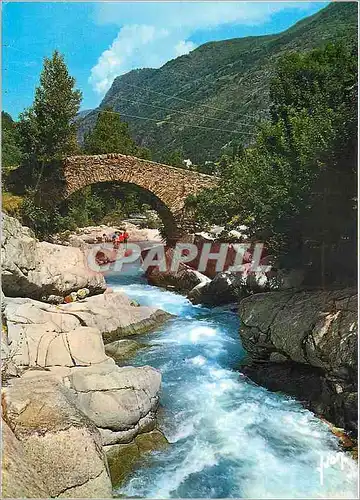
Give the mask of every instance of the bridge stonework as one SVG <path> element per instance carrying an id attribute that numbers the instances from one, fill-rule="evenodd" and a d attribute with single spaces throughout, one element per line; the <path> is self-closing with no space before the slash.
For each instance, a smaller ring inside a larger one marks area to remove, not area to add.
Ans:
<path id="1" fill-rule="evenodd" d="M 133 157 L 119 154 L 102 154 L 104 155 L 88 156 L 84 155 L 68 157 L 63 162 L 62 181 L 59 185 L 57 197 L 63 200 L 78 190 L 93 184 L 107 182 L 126 183 L 134 185 L 149 192 L 153 195 L 153 206 L 158 212 L 163 221 L 168 240 L 178 240 L 186 230 L 186 226 L 189 222 L 189 215 L 185 209 L 185 200 L 190 195 L 195 195 L 205 188 L 216 187 L 218 178 L 204 174 Z"/>

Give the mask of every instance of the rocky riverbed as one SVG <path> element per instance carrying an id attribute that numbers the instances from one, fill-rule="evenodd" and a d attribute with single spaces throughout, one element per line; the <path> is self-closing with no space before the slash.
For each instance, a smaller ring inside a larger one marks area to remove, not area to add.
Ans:
<path id="1" fill-rule="evenodd" d="M 182 262 L 177 272 L 160 272 L 156 269 L 150 269 L 147 273 L 148 282 L 153 285 L 164 287 L 185 293 L 192 303 L 211 307 L 229 304 L 238 309 L 241 325 L 239 331 L 242 344 L 248 355 L 240 370 L 257 383 L 274 391 L 280 391 L 295 397 L 320 416 L 357 436 L 358 421 L 357 395 L 358 297 L 356 288 L 335 288 L 331 290 L 309 289 L 302 285 L 303 274 L 300 269 L 288 270 L 278 269 L 271 279 L 268 275 L 249 275 L 244 279 L 241 275 L 228 271 L 220 272 L 211 280 Z M 165 254 L 167 265 L 171 258 L 171 248 Z M 274 280 L 276 290 L 272 292 L 272 280 Z"/>
<path id="2" fill-rule="evenodd" d="M 189 294 L 193 301 L 211 306 L 234 303 L 228 311 L 195 308 L 183 297 L 167 292 L 156 294 L 153 287 L 115 285 L 114 291 L 108 288 L 102 275 L 89 270 L 82 245 L 75 247 L 40 242 L 14 219 L 4 216 L 2 246 L 3 277 L 2 320 L 3 497 L 38 497 L 107 498 L 125 481 L 121 494 L 151 497 L 155 491 L 170 496 L 175 466 L 177 478 L 175 496 L 201 495 L 253 496 L 287 491 L 311 494 L 318 491 L 315 477 L 306 485 L 298 481 L 298 476 L 309 475 L 318 457 L 316 445 L 303 437 L 305 432 L 317 439 L 322 454 L 337 452 L 337 441 L 332 441 L 317 419 L 281 394 L 287 393 L 321 416 L 355 434 L 357 427 L 357 325 L 356 290 L 308 291 L 293 287 L 274 292 L 261 293 L 258 284 L 244 290 L 242 282 L 223 272 L 212 280 L 183 265 L 175 275 L 152 274 L 152 283 Z M 175 447 L 156 455 L 154 471 L 138 469 L 131 487 L 125 480 L 144 452 L 156 449 L 167 449 L 169 443 L 156 425 L 162 380 L 161 372 L 167 376 L 165 400 L 173 413 L 170 436 Z M 282 468 L 276 464 L 284 448 L 297 451 L 290 457 L 291 467 L 299 472 L 285 489 Z M 64 296 L 83 287 L 89 288 L 90 297 L 71 303 L 63 303 Z M 266 463 L 254 451 L 261 444 L 264 434 L 271 445 L 266 452 L 269 459 Z M 264 490 L 257 490 L 258 470 L 272 481 Z M 154 345 L 149 349 L 149 340 L 131 336 L 156 330 Z M 330 489 L 340 491 L 341 471 L 336 471 Z M 233 311 L 239 308 L 241 342 L 247 353 L 245 359 L 237 330 L 238 319 Z M 279 394 L 272 394 L 251 383 L 247 377 Z M 219 478 L 213 484 L 211 470 L 217 463 Z M 265 424 L 257 418 L 258 410 L 269 414 Z M 127 359 L 135 354 L 135 366 L 127 366 Z M 242 442 L 243 453 L 231 445 Z M 306 462 L 297 458 L 306 449 Z M 278 418 L 284 419 L 285 427 L 277 423 Z M 172 320 L 172 313 L 180 316 L 179 320 Z M 247 481 L 239 480 L 246 471 Z M 229 473 L 229 456 L 233 464 Z M 193 473 L 199 480 L 192 483 Z M 346 483 L 351 490 L 354 483 Z"/>
<path id="3" fill-rule="evenodd" d="M 52 243 L 81 248 L 85 248 L 93 244 L 98 243 L 103 241 L 104 234 L 109 241 L 110 241 L 112 234 L 118 231 L 126 229 L 129 235 L 129 242 L 157 242 L 161 243 L 162 238 L 158 229 L 140 228 L 139 225 L 127 221 L 125 221 L 118 225 L 110 225 L 90 226 L 83 228 L 79 228 L 75 231 L 67 231 L 55 235 L 51 238 Z"/>
<path id="4" fill-rule="evenodd" d="M 3 474 L 3 497 L 41 497 L 108 498 L 112 496 L 112 482 L 122 480 L 132 467 L 135 458 L 145 451 L 165 446 L 168 442 L 156 427 L 156 416 L 161 385 L 161 372 L 149 366 L 117 366 L 112 357 L 126 359 L 126 351 L 119 340 L 135 333 L 144 333 L 168 320 L 171 316 L 158 308 L 140 306 L 125 295 L 108 289 L 102 275 L 89 270 L 81 248 L 38 242 L 27 228 L 22 227 L 17 220 L 4 215 L 2 241 L 3 285 L 2 306 L 2 348 Z M 61 303 L 66 294 L 83 287 L 89 288 L 90 296 L 82 301 L 65 304 Z"/>

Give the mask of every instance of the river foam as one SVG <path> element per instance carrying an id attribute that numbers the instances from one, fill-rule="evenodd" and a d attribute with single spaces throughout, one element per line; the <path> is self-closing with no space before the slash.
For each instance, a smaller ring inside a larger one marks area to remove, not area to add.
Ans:
<path id="1" fill-rule="evenodd" d="M 150 454 L 121 487 L 115 491 L 119 496 L 155 498 L 230 498 L 357 498 L 357 464 L 347 456 L 345 462 L 338 459 L 345 456 L 339 449 L 337 440 L 326 425 L 292 398 L 270 392 L 252 383 L 237 369 L 244 354 L 238 334 L 239 322 L 237 315 L 226 308 L 209 309 L 192 306 L 183 296 L 147 285 L 141 276 L 136 273 L 129 276 L 108 275 L 107 280 L 112 288 L 123 291 L 141 303 L 161 308 L 177 316 L 157 331 L 141 337 L 141 341 L 148 344 L 149 348 L 138 352 L 130 364 L 139 365 L 148 364 L 162 370 L 163 384 L 159 425 L 172 444 L 167 450 Z M 338 462 L 320 472 L 321 460 L 330 459 Z"/>

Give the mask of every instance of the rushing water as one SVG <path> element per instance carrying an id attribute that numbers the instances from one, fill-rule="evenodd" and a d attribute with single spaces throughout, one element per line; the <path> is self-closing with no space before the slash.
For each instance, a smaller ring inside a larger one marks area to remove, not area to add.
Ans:
<path id="1" fill-rule="evenodd" d="M 157 498 L 227 498 L 231 497 L 258 498 L 357 498 L 356 463 L 339 453 L 337 441 L 324 423 L 291 398 L 270 392 L 252 383 L 237 370 L 244 354 L 238 334 L 239 322 L 237 315 L 226 308 L 209 309 L 192 306 L 187 299 L 177 294 L 147 285 L 139 272 L 128 275 L 109 275 L 106 280 L 114 290 L 121 290 L 144 305 L 156 306 L 178 316 L 155 332 L 140 337 L 149 347 L 139 351 L 131 361 L 132 365 L 152 365 L 162 372 L 162 393 L 159 426 L 172 445 L 164 451 L 152 453 L 116 492 L 119 496 Z M 326 465 L 328 459 L 338 462 L 323 468 L 323 483 L 319 470 L 322 459 Z"/>

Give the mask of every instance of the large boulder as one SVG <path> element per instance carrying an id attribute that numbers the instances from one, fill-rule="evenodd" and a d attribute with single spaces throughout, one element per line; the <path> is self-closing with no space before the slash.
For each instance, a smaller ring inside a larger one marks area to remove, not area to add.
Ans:
<path id="1" fill-rule="evenodd" d="M 22 226 L 18 220 L 3 213 L 2 218 L 2 236 L 1 249 L 2 271 L 2 287 L 6 296 L 17 297 L 29 297 L 40 300 L 61 302 L 65 296 L 72 292 L 84 287 L 88 288 L 91 295 L 103 292 L 106 288 L 104 277 L 99 273 L 92 270 L 88 264 L 86 254 L 78 248 L 69 247 L 43 242 L 39 242 L 28 228 Z"/>
<path id="2" fill-rule="evenodd" d="M 188 295 L 189 300 L 194 304 L 202 304 L 208 306 L 217 306 L 237 302 L 249 295 L 249 290 L 246 284 L 246 280 L 239 274 L 226 271 L 217 274 L 214 279 L 204 285 L 200 285 L 191 290 Z"/>
<path id="3" fill-rule="evenodd" d="M 7 359 L 20 368 L 39 366 L 43 367 L 60 366 L 85 366 L 100 363 L 106 360 L 101 332 L 96 328 L 81 326 L 81 322 L 75 315 L 63 314 L 54 306 L 29 299 L 17 298 L 7 298 L 4 316 L 6 324 L 6 337 L 8 348 L 8 354 Z"/>
<path id="4" fill-rule="evenodd" d="M 171 288 L 176 291 L 181 292 L 188 292 L 196 286 L 202 283 L 206 283 L 210 282 L 210 279 L 198 271 L 195 270 L 180 261 L 177 271 L 172 271 L 171 269 L 174 256 L 174 248 L 167 248 L 165 252 L 165 260 L 164 262 L 166 270 L 159 268 L 159 266 L 150 266 L 146 271 L 146 277 L 149 284 L 152 285 L 167 288 Z M 147 251 L 143 251 L 142 256 L 145 259 Z"/>
<path id="5" fill-rule="evenodd" d="M 297 289 L 301 285 L 304 273 L 300 270 L 290 270 L 287 272 L 278 269 L 276 259 L 272 256 L 266 256 L 260 260 L 260 265 L 269 268 L 267 271 L 256 272 L 252 270 L 252 263 L 244 263 L 244 270 L 241 272 L 226 271 L 217 273 L 213 279 L 209 282 L 200 284 L 194 287 L 188 294 L 189 300 L 194 304 L 203 304 L 209 306 L 217 306 L 231 303 L 235 303 L 250 295 L 275 290 Z"/>
<path id="6" fill-rule="evenodd" d="M 60 366 L 86 366 L 99 364 L 108 359 L 104 350 L 103 340 L 112 341 L 134 333 L 142 333 L 157 326 L 168 319 L 170 315 L 163 311 L 154 308 L 137 306 L 122 293 L 112 292 L 88 298 L 81 302 L 58 305 L 48 304 L 26 298 L 6 298 L 3 315 L 5 328 L 3 349 L 5 361 L 13 371 L 14 365 L 24 367 L 39 366 L 43 367 Z"/>
<path id="7" fill-rule="evenodd" d="M 140 433 L 154 429 L 156 410 L 158 405 L 161 382 L 161 373 L 150 366 L 137 367 L 118 367 L 113 362 L 91 367 L 69 369 L 67 374 L 63 372 L 63 382 L 74 393 L 76 402 L 82 410 L 96 425 L 101 433 L 103 445 L 110 445 L 118 443 L 129 443 Z"/>
<path id="8" fill-rule="evenodd" d="M 66 314 L 72 315 L 79 319 L 81 324 L 99 329 L 103 336 L 105 343 L 112 342 L 126 336 L 144 333 L 164 323 L 171 315 L 157 308 L 145 306 L 140 306 L 123 294 L 119 292 L 112 292 L 88 298 L 81 302 L 59 305 L 58 310 Z"/>
<path id="9" fill-rule="evenodd" d="M 307 402 L 313 409 L 338 425 L 354 430 L 358 427 L 356 421 L 357 365 L 357 294 L 355 288 L 329 291 L 296 291 L 292 290 L 254 295 L 241 301 L 239 311 L 242 323 L 240 333 L 243 345 L 252 359 L 250 366 L 244 367 L 244 371 L 256 381 L 274 390 L 283 390 Z"/>
<path id="10" fill-rule="evenodd" d="M 114 484 L 118 484 L 131 470 L 144 452 L 155 450 L 167 445 L 165 437 L 155 427 L 156 410 L 158 405 L 161 377 L 159 371 L 147 366 L 138 368 L 130 367 L 120 368 L 112 360 L 94 366 L 84 367 L 53 367 L 45 370 L 29 369 L 19 378 L 11 380 L 3 392 L 3 414 L 9 427 L 4 423 L 3 431 L 5 436 L 3 470 L 3 481 L 5 497 L 38 497 L 107 498 L 111 496 L 109 473 Z"/>
<path id="11" fill-rule="evenodd" d="M 170 288 L 179 292 L 188 292 L 198 285 L 204 283 L 210 282 L 210 279 L 203 275 L 199 272 L 181 264 L 178 271 L 176 272 L 169 271 L 163 272 L 157 269 L 153 270 L 147 274 L 147 280 L 149 284 L 165 288 Z"/>
<path id="12" fill-rule="evenodd" d="M 50 494 L 43 481 L 31 462 L 21 442 L 17 439 L 7 423 L 3 419 L 2 424 L 2 498 L 49 498 Z"/>
<path id="13" fill-rule="evenodd" d="M 129 443 L 138 433 L 152 430 L 155 424 L 155 415 L 158 402 L 161 379 L 160 372 L 150 367 L 135 368 L 131 367 L 118 368 L 112 358 L 106 356 L 103 339 L 109 333 L 114 336 L 122 332 L 129 333 L 129 324 L 133 331 L 137 331 L 150 321 L 156 310 L 135 305 L 123 294 L 113 292 L 90 298 L 80 303 L 73 303 L 55 306 L 24 298 L 6 298 L 4 314 L 6 331 L 4 337 L 8 351 L 7 357 L 16 368 L 43 368 L 47 370 L 70 390 L 77 405 L 100 429 L 104 444 Z M 29 377 L 38 372 L 33 370 L 27 370 L 22 377 Z M 134 310 L 134 318 L 130 315 Z"/>
<path id="14" fill-rule="evenodd" d="M 5 420 L 16 437 L 21 443 L 30 462 L 41 480 L 35 493 L 47 497 L 96 498 L 111 498 L 111 482 L 99 432 L 95 425 L 78 407 L 70 390 L 47 372 L 33 373 L 29 372 L 31 376 L 13 379 L 3 391 L 3 412 Z M 47 494 L 41 490 L 46 490 Z"/>

